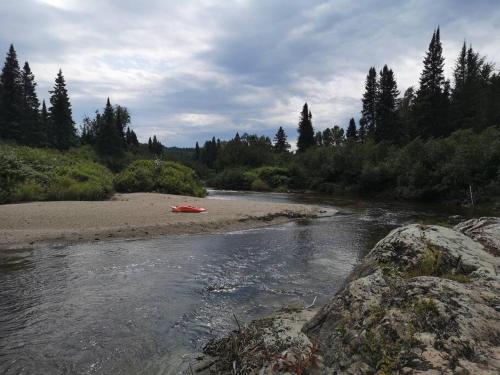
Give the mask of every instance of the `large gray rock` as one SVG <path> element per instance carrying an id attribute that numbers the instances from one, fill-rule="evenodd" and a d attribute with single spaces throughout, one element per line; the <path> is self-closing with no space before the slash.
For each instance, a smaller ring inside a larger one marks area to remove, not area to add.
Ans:
<path id="1" fill-rule="evenodd" d="M 463 233 L 481 243 L 486 249 L 488 251 L 497 256 L 500 256 L 500 232 L 498 229 L 500 226 L 500 218 L 494 217 L 484 217 L 477 219 L 473 219 L 462 223 L 455 226 L 455 229 Z"/>
<path id="2" fill-rule="evenodd" d="M 411 225 L 396 229 L 378 243 L 351 275 L 342 290 L 310 321 L 304 327 L 304 332 L 319 345 L 328 373 L 349 374 L 397 373 L 412 374 L 499 374 L 500 367 L 500 258 L 495 256 L 500 237 L 500 220 L 495 218 L 483 218 L 466 222 L 453 229 L 436 226 Z"/>

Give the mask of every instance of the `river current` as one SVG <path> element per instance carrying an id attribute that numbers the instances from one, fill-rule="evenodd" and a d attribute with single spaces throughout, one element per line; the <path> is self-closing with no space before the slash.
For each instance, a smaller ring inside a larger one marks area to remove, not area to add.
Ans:
<path id="1" fill-rule="evenodd" d="M 335 293 L 355 264 L 380 239 L 396 226 L 421 220 L 432 222 L 445 218 L 445 214 L 434 209 L 401 205 L 397 206 L 295 194 L 245 193 L 210 191 L 210 199 L 239 199 L 260 201 L 312 203 L 337 208 L 340 212 L 332 217 L 295 221 L 265 228 L 220 234 L 173 236 L 142 240 L 124 240 L 15 251 L 0 251 L 0 374 L 176 374 L 188 365 L 192 355 L 210 339 L 235 328 L 233 313 L 243 322 L 261 317 L 282 306 L 291 304 L 308 305 L 315 299 L 319 306 Z"/>

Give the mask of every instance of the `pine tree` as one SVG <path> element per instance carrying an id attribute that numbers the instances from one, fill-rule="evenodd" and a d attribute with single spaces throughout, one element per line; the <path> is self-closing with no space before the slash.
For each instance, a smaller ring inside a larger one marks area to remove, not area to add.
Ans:
<path id="1" fill-rule="evenodd" d="M 0 79 L 2 90 L 1 89 L 0 107 L 1 111 L 0 116 L 0 138 L 16 140 L 20 140 L 22 136 L 23 108 L 23 95 L 22 78 L 16 52 L 13 45 L 11 44 L 7 55 Z"/>
<path id="2" fill-rule="evenodd" d="M 59 70 L 55 82 L 54 90 L 50 91 L 51 96 L 50 99 L 51 107 L 49 108 L 51 129 L 50 127 L 48 140 L 50 145 L 61 150 L 65 150 L 75 144 L 76 138 L 76 132 L 72 115 L 71 105 L 66 87 L 66 83 L 61 70 Z"/>
<path id="3" fill-rule="evenodd" d="M 354 118 L 351 118 L 346 132 L 346 138 L 349 140 L 356 140 L 357 136 L 357 131 L 355 122 Z"/>
<path id="4" fill-rule="evenodd" d="M 420 81 L 420 86 L 416 96 L 415 105 L 415 118 L 418 128 L 419 134 L 423 137 L 439 137 L 448 133 L 448 126 L 447 119 L 449 98 L 447 97 L 446 86 L 447 84 L 444 75 L 444 58 L 442 54 L 442 47 L 440 39 L 440 29 L 438 28 L 433 34 L 428 51 L 424 60 L 424 68 L 421 74 Z"/>
<path id="5" fill-rule="evenodd" d="M 40 104 L 36 92 L 36 84 L 34 75 L 31 71 L 29 64 L 26 62 L 21 73 L 23 89 L 23 111 L 22 134 L 22 139 L 23 143 L 34 146 L 42 146 L 46 145 L 46 133 L 42 128 L 40 122 L 40 115 L 39 110 Z"/>
<path id="6" fill-rule="evenodd" d="M 473 128 L 480 130 L 486 127 L 488 123 L 487 118 L 488 89 L 490 85 L 490 80 L 493 69 L 492 65 L 485 62 L 485 58 L 481 56 L 473 50 L 471 45 L 467 50 L 465 41 L 457 61 L 454 72 L 454 88 L 452 94 L 452 118 L 453 130 L 460 128 Z"/>
<path id="7" fill-rule="evenodd" d="M 99 117 L 96 139 L 96 149 L 100 155 L 114 157 L 120 157 L 124 150 L 123 139 L 116 125 L 116 121 L 113 108 L 108 97 L 103 115 Z"/>
<path id="8" fill-rule="evenodd" d="M 131 130 L 130 139 L 131 137 L 131 143 L 130 143 L 132 146 L 137 147 L 139 146 L 139 142 L 136 134 L 134 130 Z"/>
<path id="9" fill-rule="evenodd" d="M 200 159 L 200 149 L 199 144 L 200 143 L 196 142 L 195 149 L 194 160 L 199 161 Z"/>
<path id="10" fill-rule="evenodd" d="M 153 152 L 153 146 L 151 137 L 149 137 L 148 142 L 148 149 L 152 154 Z"/>
<path id="11" fill-rule="evenodd" d="M 371 67 L 367 76 L 365 84 L 365 92 L 362 99 L 362 111 L 361 111 L 366 131 L 366 135 L 370 137 L 374 137 L 376 129 L 376 115 L 378 92 L 379 88 L 377 80 L 377 75 L 375 67 Z"/>
<path id="12" fill-rule="evenodd" d="M 50 119 L 45 102 L 43 99 L 42 104 L 42 108 L 40 114 L 40 125 L 41 131 L 44 135 L 43 138 L 44 144 L 42 145 L 47 146 L 49 145 L 48 137 L 50 128 L 51 128 L 50 123 Z"/>
<path id="13" fill-rule="evenodd" d="M 403 96 L 402 100 L 399 101 L 398 108 L 398 121 L 399 121 L 401 130 L 400 133 L 402 139 L 408 141 L 413 139 L 419 135 L 416 128 L 413 114 L 415 98 L 414 87 L 409 87 L 405 92 Z"/>
<path id="14" fill-rule="evenodd" d="M 287 153 L 291 146 L 290 145 L 287 141 L 287 136 L 283 128 L 280 126 L 274 138 L 274 148 L 275 152 L 280 153 Z"/>
<path id="15" fill-rule="evenodd" d="M 397 117 L 397 111 L 398 97 L 399 93 L 392 69 L 389 69 L 385 64 L 380 74 L 378 97 L 376 104 L 376 122 L 377 126 L 375 132 L 377 142 L 378 141 L 398 141 L 400 138 L 400 129 L 398 128 Z"/>
<path id="16" fill-rule="evenodd" d="M 305 103 L 302 110 L 299 123 L 298 130 L 299 136 L 297 142 L 297 152 L 303 152 L 315 145 L 314 131 L 312 123 L 312 115 L 308 108 L 307 102 Z"/>

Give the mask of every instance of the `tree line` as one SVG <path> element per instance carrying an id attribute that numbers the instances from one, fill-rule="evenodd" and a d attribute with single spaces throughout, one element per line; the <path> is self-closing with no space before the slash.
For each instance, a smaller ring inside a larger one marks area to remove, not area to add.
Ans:
<path id="1" fill-rule="evenodd" d="M 0 140 L 11 141 L 20 144 L 35 147 L 46 147 L 67 150 L 71 147 L 88 144 L 95 148 L 99 155 L 109 158 L 121 158 L 126 151 L 134 151 L 138 149 L 140 144 L 136 134 L 130 127 L 131 117 L 127 108 L 119 105 L 112 106 L 108 98 L 102 113 L 96 111 L 94 117 L 85 116 L 79 133 L 76 128 L 72 113 L 72 108 L 65 80 L 61 70 L 57 74 L 53 89 L 49 91 L 50 97 L 48 109 L 44 99 L 41 104 L 37 94 L 35 77 L 27 61 L 21 70 L 14 46 L 11 43 L 0 77 Z M 157 140 L 156 135 L 149 139 L 147 148 L 151 154 L 160 155 L 164 152 L 164 146 Z"/>
<path id="2" fill-rule="evenodd" d="M 500 75 L 488 61 L 464 41 L 455 63 L 451 81 L 444 76 L 444 59 L 440 31 L 438 27 L 433 33 L 424 60 L 418 85 L 407 89 L 401 97 L 394 71 L 387 64 L 378 72 L 374 66 L 368 70 L 361 102 L 361 114 L 357 125 L 355 119 L 351 118 L 345 130 L 337 124 L 321 131 L 314 131 L 312 110 L 306 102 L 301 109 L 297 130 L 298 134 L 296 153 L 292 154 L 283 127 L 279 128 L 273 140 L 255 135 L 236 136 L 228 141 L 210 140 L 201 147 L 196 144 L 195 164 L 225 175 L 215 181 L 231 184 L 231 178 L 239 182 L 230 186 L 251 186 L 245 179 L 252 175 L 247 169 L 273 165 L 287 168 L 288 172 L 278 171 L 288 178 L 287 187 L 333 191 L 339 187 L 344 190 L 370 193 L 391 191 L 395 196 L 414 199 L 435 199 L 439 197 L 464 197 L 471 189 L 484 196 L 500 193 L 500 146 L 498 136 L 500 121 Z M 231 173 L 225 173 L 224 168 L 232 168 Z M 203 168 L 197 168 L 206 174 Z"/>
<path id="3" fill-rule="evenodd" d="M 439 26 L 434 32 L 424 59 L 418 88 L 409 87 L 401 98 L 394 71 L 386 65 L 377 73 L 376 67 L 370 67 L 365 82 L 365 91 L 361 99 L 362 105 L 361 115 L 358 126 L 352 117 L 345 131 L 339 124 L 315 133 L 312 120 L 312 112 L 306 102 L 302 108 L 298 125 L 297 153 L 301 153 L 312 147 L 321 146 L 339 146 L 345 141 L 364 142 L 368 140 L 400 145 L 406 144 L 418 137 L 424 139 L 445 137 L 460 129 L 484 130 L 488 127 L 500 124 L 500 74 L 494 71 L 494 64 L 486 61 L 486 57 L 482 56 L 464 41 L 453 71 L 453 85 L 444 75 L 444 59 Z M 200 160 L 210 166 L 214 162 L 214 140 L 205 143 L 203 148 L 196 146 L 196 156 L 205 155 Z M 285 131 L 280 126 L 274 139 L 273 145 L 275 152 L 288 152 L 290 148 Z"/>

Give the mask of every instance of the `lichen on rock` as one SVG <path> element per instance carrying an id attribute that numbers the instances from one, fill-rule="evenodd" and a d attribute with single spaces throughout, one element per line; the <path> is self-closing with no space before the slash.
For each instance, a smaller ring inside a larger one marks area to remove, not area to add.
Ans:
<path id="1" fill-rule="evenodd" d="M 500 220 L 488 218 L 478 222 L 461 224 L 454 229 L 435 226 L 411 225 L 396 229 L 378 243 L 359 266 L 354 270 L 345 286 L 304 328 L 304 332 L 319 343 L 325 366 L 339 374 L 425 373 L 432 374 L 497 374 L 500 368 L 500 279 L 497 273 L 500 266 L 500 260 L 492 250 L 499 244 L 495 240 L 500 232 Z M 474 236 L 468 237 L 470 228 L 474 228 Z"/>

